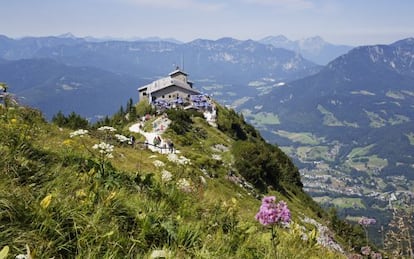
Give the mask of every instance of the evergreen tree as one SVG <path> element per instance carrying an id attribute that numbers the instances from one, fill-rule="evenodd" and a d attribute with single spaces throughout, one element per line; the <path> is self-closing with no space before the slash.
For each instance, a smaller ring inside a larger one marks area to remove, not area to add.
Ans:
<path id="1" fill-rule="evenodd" d="M 63 111 L 60 111 L 52 117 L 52 123 L 53 123 L 60 127 L 65 127 L 67 125 L 68 121 L 68 120 L 62 112 Z"/>

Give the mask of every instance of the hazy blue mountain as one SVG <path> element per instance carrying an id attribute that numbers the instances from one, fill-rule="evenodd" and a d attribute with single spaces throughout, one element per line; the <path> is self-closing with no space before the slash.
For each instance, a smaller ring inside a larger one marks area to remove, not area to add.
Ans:
<path id="1" fill-rule="evenodd" d="M 305 58 L 314 62 L 318 64 L 325 65 L 336 58 L 346 53 L 353 48 L 352 46 L 342 45 L 337 45 L 329 43 L 325 41 L 319 36 L 312 37 L 294 41 L 290 40 L 281 34 L 277 36 L 269 36 L 262 39 L 259 42 L 294 51 L 301 54 Z"/>
<path id="2" fill-rule="evenodd" d="M 144 37 L 146 38 L 140 37 L 130 37 L 126 38 L 110 37 L 96 37 L 88 36 L 83 38 L 86 39 L 84 40 L 91 42 L 98 42 L 117 41 L 130 41 L 128 42 L 137 41 L 160 42 L 160 41 L 165 42 L 169 42 L 177 44 L 182 44 L 183 42 L 178 40 L 174 38 L 170 38 L 152 37 Z"/>
<path id="3" fill-rule="evenodd" d="M 331 62 L 317 74 L 291 82 L 286 85 L 272 90 L 270 94 L 254 99 L 246 103 L 244 107 L 262 106 L 260 111 L 273 112 L 277 114 L 281 124 L 274 127 L 292 130 L 310 131 L 328 138 L 350 140 L 346 138 L 350 135 L 355 138 L 362 132 L 372 135 L 384 128 L 399 128 L 403 125 L 412 123 L 414 116 L 413 104 L 414 100 L 414 39 L 408 39 L 389 45 L 382 45 L 358 47 Z M 336 118 L 331 124 L 327 123 L 327 110 Z"/>
<path id="4" fill-rule="evenodd" d="M 353 205 L 342 212 L 349 216 L 356 215 L 360 216 L 375 203 L 377 207 L 370 212 L 373 217 L 380 207 L 382 212 L 386 213 L 387 200 L 392 192 L 397 196 L 409 192 L 414 183 L 414 91 L 414 39 L 410 38 L 388 45 L 363 46 L 355 48 L 331 62 L 317 74 L 294 81 L 274 89 L 270 93 L 248 101 L 241 106 L 247 119 L 260 128 L 266 139 L 279 144 L 295 159 L 302 169 L 305 185 L 314 197 L 323 197 L 327 194 L 335 198 L 355 198 Z M 269 118 L 278 118 L 274 123 L 269 123 Z M 356 205 L 359 201 L 364 207 Z M 337 200 L 330 204 L 339 204 Z"/>
<path id="5" fill-rule="evenodd" d="M 129 42 L 119 41 L 88 43 L 73 45 L 63 45 L 41 49 L 33 56 L 51 58 L 67 64 L 76 65 L 85 65 L 98 67 L 118 73 L 135 74 L 139 71 L 148 71 L 145 76 L 162 75 L 180 65 L 184 63 L 190 74 L 194 77 L 202 77 L 208 74 L 218 79 L 235 78 L 230 72 L 237 71 L 238 77 L 244 79 L 253 77 L 258 78 L 263 76 L 275 77 L 279 80 L 292 80 L 315 72 L 319 67 L 290 51 L 265 45 L 252 41 L 242 41 L 226 38 L 215 41 L 205 40 L 197 40 L 184 44 L 176 44 L 169 42 L 154 42 L 144 41 Z"/>
<path id="6" fill-rule="evenodd" d="M 66 45 L 73 45 L 80 44 L 85 42 L 85 40 L 81 38 L 76 38 L 72 36 L 66 35 L 59 36 L 37 37 L 26 37 L 19 39 L 12 39 L 2 35 L 0 35 L 0 57 L 6 59 L 14 60 L 31 58 L 35 57 L 37 52 L 42 49 L 47 48 L 53 48 L 57 46 Z"/>
<path id="7" fill-rule="evenodd" d="M 138 99 L 135 93 L 139 79 L 126 76 L 121 76 L 101 69 L 89 67 L 75 67 L 62 64 L 50 59 L 24 59 L 15 61 L 0 61 L 0 77 L 2 82 L 7 82 L 10 87 L 10 91 L 14 93 L 18 98 L 20 102 L 41 109 L 49 119 L 60 110 L 66 114 L 74 111 L 92 119 L 96 119 L 96 116 L 101 115 L 113 114 L 123 104 L 130 98 Z"/>
<path id="8" fill-rule="evenodd" d="M 215 41 L 198 39 L 184 44 L 179 44 L 163 41 L 117 41 L 93 42 L 76 38 L 72 35 L 62 35 L 57 37 L 26 38 L 15 40 L 4 37 L 0 39 L 0 57 L 9 60 L 18 60 L 24 58 L 40 58 L 53 59 L 59 63 L 77 67 L 82 66 L 99 68 L 120 75 L 138 78 L 147 83 L 157 78 L 165 76 L 178 66 L 184 67 L 185 71 L 189 73 L 190 77 L 195 83 L 195 87 L 204 92 L 215 95 L 215 98 L 225 104 L 230 104 L 248 96 L 253 97 L 264 90 L 254 86 L 256 81 L 265 78 L 273 82 L 290 81 L 318 72 L 321 67 L 305 59 L 294 52 L 249 40 L 243 41 L 230 38 L 223 38 Z M 133 86 L 137 86 L 138 81 Z M 132 96 L 136 92 L 131 92 Z"/>

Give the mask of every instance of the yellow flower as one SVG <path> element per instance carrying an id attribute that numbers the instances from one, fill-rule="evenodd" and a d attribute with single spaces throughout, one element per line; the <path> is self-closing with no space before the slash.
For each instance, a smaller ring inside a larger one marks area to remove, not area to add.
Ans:
<path id="1" fill-rule="evenodd" d="M 87 196 L 84 190 L 81 189 L 81 190 L 76 191 L 76 196 L 79 197 L 86 197 Z"/>
<path id="2" fill-rule="evenodd" d="M 11 123 L 14 124 L 16 124 L 17 123 L 17 119 L 13 118 L 12 120 L 11 118 Z"/>
<path id="3" fill-rule="evenodd" d="M 234 206 L 237 205 L 237 199 L 233 197 L 231 200 Z"/>
<path id="4" fill-rule="evenodd" d="M 108 196 L 105 201 L 105 203 L 107 203 L 111 201 L 116 195 L 117 193 L 113 191 L 108 195 Z"/>
<path id="5" fill-rule="evenodd" d="M 50 204 L 52 199 L 52 195 L 51 194 L 47 195 L 40 203 L 40 206 L 44 209 L 46 209 Z"/>
<path id="6" fill-rule="evenodd" d="M 73 142 L 73 141 L 69 139 L 65 139 L 67 140 L 64 140 L 62 144 L 66 146 L 70 146 Z"/>
<path id="7" fill-rule="evenodd" d="M 9 252 L 9 248 L 10 247 L 6 246 L 0 251 L 0 258 L 7 258 L 7 256 Z"/>

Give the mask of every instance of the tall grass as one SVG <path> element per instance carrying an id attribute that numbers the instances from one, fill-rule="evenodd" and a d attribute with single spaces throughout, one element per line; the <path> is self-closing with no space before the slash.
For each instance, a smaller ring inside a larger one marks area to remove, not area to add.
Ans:
<path id="1" fill-rule="evenodd" d="M 114 158 L 105 162 L 105 174 L 99 174 L 101 161 L 84 150 L 75 140 L 68 146 L 68 131 L 55 128 L 46 123 L 39 114 L 29 109 L 1 110 L 0 117 L 0 249 L 7 246 L 10 257 L 27 253 L 26 246 L 30 248 L 33 258 L 145 258 L 158 253 L 169 258 L 272 258 L 272 249 L 267 229 L 260 226 L 254 221 L 254 206 L 259 206 L 259 202 L 249 195 L 246 190 L 226 180 L 222 172 L 212 177 L 205 175 L 201 169 L 214 171 L 218 166 L 218 162 L 212 162 L 204 167 L 200 164 L 209 160 L 201 156 L 195 164 L 180 167 L 159 155 L 156 159 L 162 159 L 173 175 L 169 182 L 161 181 L 161 170 L 151 165 L 151 151 L 115 146 Z M 300 235 L 284 228 L 280 233 L 281 241 L 277 251 L 280 258 L 338 258 L 338 254 L 302 240 Z M 176 183 L 185 178 L 191 184 L 191 188 L 183 189 Z M 100 141 L 92 136 L 84 140 L 87 146 Z M 307 206 L 292 199 L 293 207 Z M 190 147 L 185 147 L 182 154 L 190 154 Z M 204 183 L 199 180 L 201 176 L 207 178 Z M 218 133 L 218 139 L 228 140 Z M 140 170 L 136 168 L 136 163 L 141 163 Z"/>

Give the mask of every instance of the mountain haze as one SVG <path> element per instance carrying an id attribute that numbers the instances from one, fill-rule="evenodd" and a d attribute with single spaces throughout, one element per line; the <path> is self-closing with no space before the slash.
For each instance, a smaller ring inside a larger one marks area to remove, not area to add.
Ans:
<path id="1" fill-rule="evenodd" d="M 111 99 L 114 95 L 114 91 L 119 93 L 120 98 L 124 98 L 124 88 L 129 86 L 129 96 L 135 98 L 137 94 L 136 89 L 141 86 L 166 75 L 177 67 L 182 65 L 195 83 L 195 87 L 206 93 L 215 95 L 217 100 L 223 103 L 230 104 L 247 96 L 253 97 L 259 93 L 258 88 L 249 86 L 249 84 L 262 78 L 269 78 L 274 81 L 291 81 L 319 71 L 320 67 L 289 50 L 277 48 L 252 41 L 242 41 L 230 38 L 223 38 L 215 41 L 198 39 L 184 44 L 179 44 L 163 41 L 117 41 L 91 42 L 84 39 L 66 35 L 62 37 L 48 37 L 13 39 L 2 36 L 0 40 L 0 58 L 11 61 L 17 61 L 23 59 L 33 59 L 54 60 L 56 68 L 50 69 L 54 71 L 59 70 L 60 78 L 73 68 L 96 69 L 89 74 L 96 81 L 82 81 L 87 73 L 83 72 L 74 82 L 98 90 L 100 98 L 94 98 L 97 91 L 90 95 L 81 95 L 88 99 L 98 101 Z M 36 81 L 38 77 L 42 77 L 46 83 L 36 85 L 39 92 L 45 91 L 45 95 L 50 99 L 60 98 L 61 110 L 72 108 L 77 112 L 88 117 L 105 113 L 110 110 L 114 113 L 121 103 L 110 102 L 105 109 L 101 110 L 101 105 L 97 109 L 73 106 L 75 96 L 67 92 L 66 98 L 52 97 L 58 91 L 50 91 L 51 82 L 56 80 L 57 75 L 50 75 L 47 69 L 42 70 L 42 64 L 37 71 L 31 70 L 27 71 L 20 69 L 27 83 L 31 81 Z M 39 101 L 31 94 L 23 96 L 26 103 L 37 106 Z M 10 73 L 3 73 L 2 81 L 8 82 L 13 89 L 15 82 Z M 49 110 L 45 104 L 41 106 L 48 116 L 59 107 L 53 106 Z M 98 72 L 105 75 L 107 83 L 99 82 Z M 6 63 L 3 67 L 5 71 L 13 70 L 12 63 Z M 108 90 L 110 81 L 112 89 Z M 98 88 L 97 83 L 103 85 Z"/>
<path id="2" fill-rule="evenodd" d="M 4 60 L 0 62 L 0 78 L 8 83 L 12 92 L 16 95 L 20 102 L 29 104 L 42 110 L 49 119 L 59 110 L 67 114 L 73 111 L 81 111 L 82 115 L 96 121 L 96 116 L 111 114 L 123 103 L 130 98 L 134 88 L 130 87 L 138 84 L 139 80 L 125 75 L 121 76 L 117 74 L 97 68 L 84 66 L 80 67 L 70 66 L 57 62 L 51 59 L 39 58 L 37 59 L 22 59 L 14 61 L 8 61 Z"/>
<path id="3" fill-rule="evenodd" d="M 342 45 L 336 45 L 329 43 L 325 41 L 319 36 L 292 41 L 282 35 L 276 36 L 269 36 L 259 40 L 259 42 L 272 45 L 276 47 L 288 49 L 301 54 L 305 58 L 314 62 L 318 64 L 325 65 L 334 59 L 346 53 L 353 48 L 352 46 Z"/>

